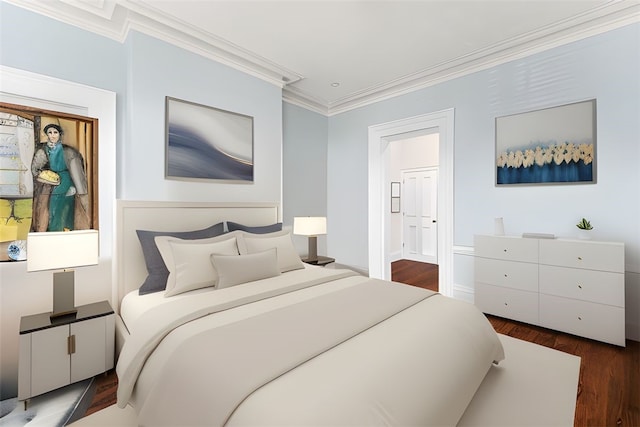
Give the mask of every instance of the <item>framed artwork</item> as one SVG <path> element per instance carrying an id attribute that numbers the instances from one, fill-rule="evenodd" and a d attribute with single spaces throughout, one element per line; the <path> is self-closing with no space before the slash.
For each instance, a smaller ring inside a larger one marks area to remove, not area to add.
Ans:
<path id="1" fill-rule="evenodd" d="M 496 172 L 496 186 L 515 185 L 578 184 L 596 183 L 596 99 L 507 116 L 495 118 Z"/>
<path id="2" fill-rule="evenodd" d="M 391 213 L 399 213 L 400 211 L 400 182 L 391 182 Z"/>
<path id="3" fill-rule="evenodd" d="M 0 103 L 0 261 L 26 260 L 26 239 L 29 231 L 40 232 L 91 229 L 98 229 L 98 119 L 14 104 Z"/>
<path id="4" fill-rule="evenodd" d="M 251 183 L 254 179 L 253 142 L 253 117 L 170 97 L 166 97 L 165 105 L 166 113 L 166 130 L 165 175 L 166 179 L 191 180 L 218 180 Z"/>

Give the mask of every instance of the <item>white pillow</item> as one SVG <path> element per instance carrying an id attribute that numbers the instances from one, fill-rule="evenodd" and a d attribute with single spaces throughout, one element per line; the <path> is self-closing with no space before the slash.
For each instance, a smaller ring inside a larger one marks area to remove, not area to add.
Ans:
<path id="1" fill-rule="evenodd" d="M 239 255 L 236 236 L 223 235 L 207 239 L 185 240 L 167 236 L 156 236 L 155 242 L 169 272 L 165 293 L 165 297 L 173 296 L 188 291 L 210 286 L 217 285 L 218 276 L 210 261 L 211 254 Z"/>
<path id="2" fill-rule="evenodd" d="M 218 282 L 216 287 L 220 289 L 257 280 L 273 277 L 279 275 L 280 271 L 277 262 L 277 251 L 275 247 L 262 252 L 250 254 L 235 256 L 211 254 L 211 262 L 218 274 Z"/>
<path id="3" fill-rule="evenodd" d="M 238 247 L 241 254 L 249 254 L 258 252 L 262 252 L 268 249 L 277 248 L 277 256 L 279 269 L 283 273 L 287 271 L 305 268 L 293 244 L 289 230 L 282 231 L 263 234 L 254 234 L 246 232 L 242 232 L 241 236 L 238 240 Z"/>

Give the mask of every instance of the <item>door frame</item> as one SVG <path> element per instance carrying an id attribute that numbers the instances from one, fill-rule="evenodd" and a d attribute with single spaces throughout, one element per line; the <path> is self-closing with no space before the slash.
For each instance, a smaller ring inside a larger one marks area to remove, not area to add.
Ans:
<path id="1" fill-rule="evenodd" d="M 369 275 L 374 278 L 390 280 L 391 276 L 390 255 L 390 191 L 388 183 L 390 182 L 390 142 L 396 135 L 436 128 L 440 136 L 439 141 L 438 216 L 439 220 L 438 231 L 439 290 L 443 295 L 453 296 L 453 209 L 454 203 L 453 186 L 454 108 L 370 126 L 368 130 L 368 163 L 369 167 L 368 178 L 369 201 L 368 220 Z"/>
<path id="2" fill-rule="evenodd" d="M 439 166 L 428 166 L 430 167 L 425 167 L 401 170 L 402 193 L 402 197 L 406 202 L 406 197 L 404 193 L 406 186 L 405 184 L 406 174 L 421 172 L 435 172 L 436 176 L 436 185 L 439 181 Z M 401 256 L 404 260 L 405 258 L 404 244 L 406 240 L 405 231 L 405 224 L 406 216 L 404 208 L 405 205 L 403 205 L 401 220 L 401 240 L 402 244 L 401 251 Z M 437 217 L 438 213 L 436 207 L 436 228 L 438 229 L 435 236 L 439 236 L 439 220 Z M 438 246 L 437 243 L 435 249 L 436 253 L 435 257 L 436 261 L 434 264 L 439 264 L 438 259 Z M 436 206 L 438 203 L 438 186 L 437 184 L 435 189 L 436 193 Z M 420 262 L 427 262 L 425 261 L 417 261 Z"/>

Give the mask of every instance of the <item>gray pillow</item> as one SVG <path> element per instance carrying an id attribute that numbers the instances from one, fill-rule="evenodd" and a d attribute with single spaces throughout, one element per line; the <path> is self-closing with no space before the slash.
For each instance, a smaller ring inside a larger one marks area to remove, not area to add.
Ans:
<path id="1" fill-rule="evenodd" d="M 274 277 L 280 275 L 277 260 L 277 252 L 276 248 L 272 248 L 265 251 L 243 255 L 223 255 L 213 254 L 210 256 L 211 262 L 217 273 L 218 277 L 217 289 L 221 289 L 253 281 Z"/>
<path id="2" fill-rule="evenodd" d="M 140 295 L 163 291 L 165 290 L 169 272 L 155 243 L 155 237 L 160 236 L 170 236 L 182 239 L 200 239 L 218 236 L 224 234 L 224 223 L 221 222 L 210 227 L 200 230 L 176 232 L 166 231 L 156 231 L 136 230 L 140 242 L 144 257 L 148 275 L 139 289 Z"/>
<path id="3" fill-rule="evenodd" d="M 261 234 L 274 232 L 282 230 L 283 223 L 277 223 L 269 225 L 263 226 L 248 226 L 241 224 L 229 221 L 226 222 L 229 232 L 238 230 L 256 234 Z"/>

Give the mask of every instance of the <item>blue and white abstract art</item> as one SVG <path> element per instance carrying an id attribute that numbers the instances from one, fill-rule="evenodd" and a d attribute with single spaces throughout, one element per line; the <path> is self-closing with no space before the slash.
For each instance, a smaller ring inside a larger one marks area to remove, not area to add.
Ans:
<path id="1" fill-rule="evenodd" d="M 248 116 L 173 98 L 166 96 L 166 171 L 165 176 L 169 179 L 177 179 L 190 180 L 194 179 L 221 180 L 245 182 L 253 182 L 254 176 L 253 151 L 253 118 Z"/>
<path id="2" fill-rule="evenodd" d="M 596 183 L 595 177 L 596 101 L 591 100 L 515 115 L 496 118 L 496 185 L 531 184 L 563 184 Z"/>

